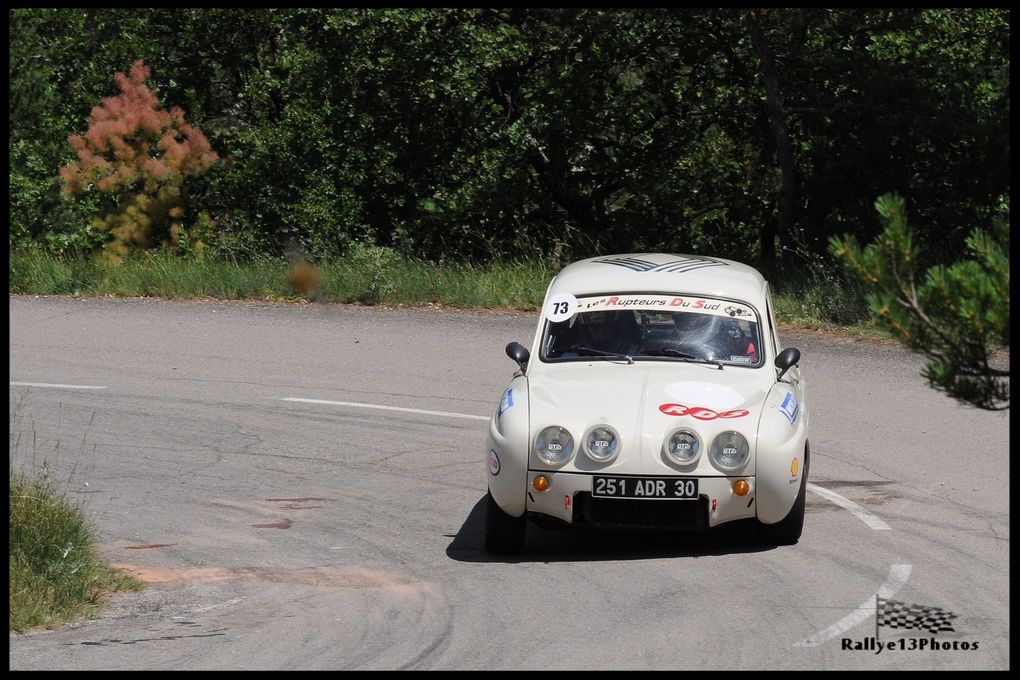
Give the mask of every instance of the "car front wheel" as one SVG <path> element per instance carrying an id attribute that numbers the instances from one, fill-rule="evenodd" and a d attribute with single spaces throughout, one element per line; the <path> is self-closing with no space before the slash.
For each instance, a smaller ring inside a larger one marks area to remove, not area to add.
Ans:
<path id="1" fill-rule="evenodd" d="M 525 534 L 526 518 L 523 514 L 519 517 L 513 517 L 505 513 L 494 500 L 491 493 L 487 491 L 485 530 L 485 550 L 490 553 L 503 554 L 519 553 L 523 548 Z"/>
<path id="2" fill-rule="evenodd" d="M 780 544 L 789 545 L 797 543 L 802 533 L 805 513 L 807 479 L 808 481 L 810 447 L 807 441 L 805 444 L 803 474 L 798 495 L 787 517 L 774 525 L 759 524 L 760 528 L 765 537 Z"/>

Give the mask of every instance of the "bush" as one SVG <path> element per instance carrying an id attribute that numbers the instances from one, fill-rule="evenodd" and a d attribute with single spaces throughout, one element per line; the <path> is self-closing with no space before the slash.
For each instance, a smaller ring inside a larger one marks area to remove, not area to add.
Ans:
<path id="1" fill-rule="evenodd" d="M 187 177 L 206 173 L 218 157 L 200 130 L 186 123 L 181 108 L 161 110 L 157 97 L 144 83 L 152 71 L 140 59 L 133 64 L 129 75 L 118 72 L 115 77 L 122 94 L 102 99 L 102 106 L 93 108 L 86 136 L 70 135 L 68 139 L 79 160 L 61 167 L 60 174 L 65 193 L 79 197 L 94 191 L 106 197 L 102 213 L 92 221 L 95 228 L 112 233 L 113 238 L 104 247 L 108 261 L 118 263 L 135 248 L 147 248 L 156 243 L 189 251 L 202 250 L 214 224 L 206 214 L 190 231 L 185 226 L 186 197 L 184 193 L 184 181 Z"/>

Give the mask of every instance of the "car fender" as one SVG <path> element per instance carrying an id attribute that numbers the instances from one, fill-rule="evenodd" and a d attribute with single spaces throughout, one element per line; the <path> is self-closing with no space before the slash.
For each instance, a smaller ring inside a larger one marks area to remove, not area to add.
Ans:
<path id="1" fill-rule="evenodd" d="M 756 452 L 756 509 L 758 520 L 766 524 L 773 524 L 784 519 L 790 511 L 799 493 L 805 471 L 805 449 L 808 415 L 803 404 L 803 392 L 784 382 L 779 382 L 774 385 L 766 399 L 759 422 Z"/>
<path id="2" fill-rule="evenodd" d="M 504 393 L 497 411 L 490 421 L 487 442 L 487 478 L 489 491 L 499 507 L 510 516 L 520 517 L 525 511 L 529 441 L 529 412 L 528 381 L 525 375 L 516 376 Z"/>

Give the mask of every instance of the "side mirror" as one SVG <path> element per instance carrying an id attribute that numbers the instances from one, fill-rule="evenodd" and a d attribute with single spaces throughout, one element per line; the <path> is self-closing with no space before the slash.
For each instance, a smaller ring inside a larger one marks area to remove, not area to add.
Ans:
<path id="1" fill-rule="evenodd" d="M 776 358 L 774 364 L 780 371 L 777 377 L 777 381 L 781 379 L 784 374 L 792 367 L 798 363 L 801 355 L 799 349 L 793 347 L 789 347 L 780 352 Z"/>
<path id="2" fill-rule="evenodd" d="M 506 354 L 518 364 L 522 371 L 526 370 L 528 362 L 530 358 L 530 354 L 528 350 L 518 342 L 511 342 L 505 347 Z"/>

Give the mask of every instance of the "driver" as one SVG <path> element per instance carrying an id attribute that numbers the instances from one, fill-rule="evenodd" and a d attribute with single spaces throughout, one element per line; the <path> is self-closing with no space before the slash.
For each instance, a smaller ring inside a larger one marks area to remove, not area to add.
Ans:
<path id="1" fill-rule="evenodd" d="M 738 360 L 743 361 L 743 357 L 748 357 L 751 363 L 757 363 L 757 357 L 755 345 L 742 328 L 736 319 L 724 318 L 721 323 L 720 333 L 717 337 L 717 343 L 721 351 L 721 356 L 727 357 L 731 360 Z"/>
<path id="2" fill-rule="evenodd" d="M 673 320 L 679 342 L 686 347 L 701 349 L 709 358 L 730 361 L 735 357 L 741 357 L 736 361 L 744 361 L 743 357 L 750 357 L 750 363 L 756 363 L 757 358 L 755 345 L 743 330 L 737 320 L 703 313 L 688 312 L 675 315 Z"/>
<path id="3" fill-rule="evenodd" d="M 596 311 L 579 314 L 578 324 L 580 333 L 578 344 L 600 350 L 622 354 L 632 355 L 636 353 L 639 341 L 639 330 L 633 311 Z"/>

